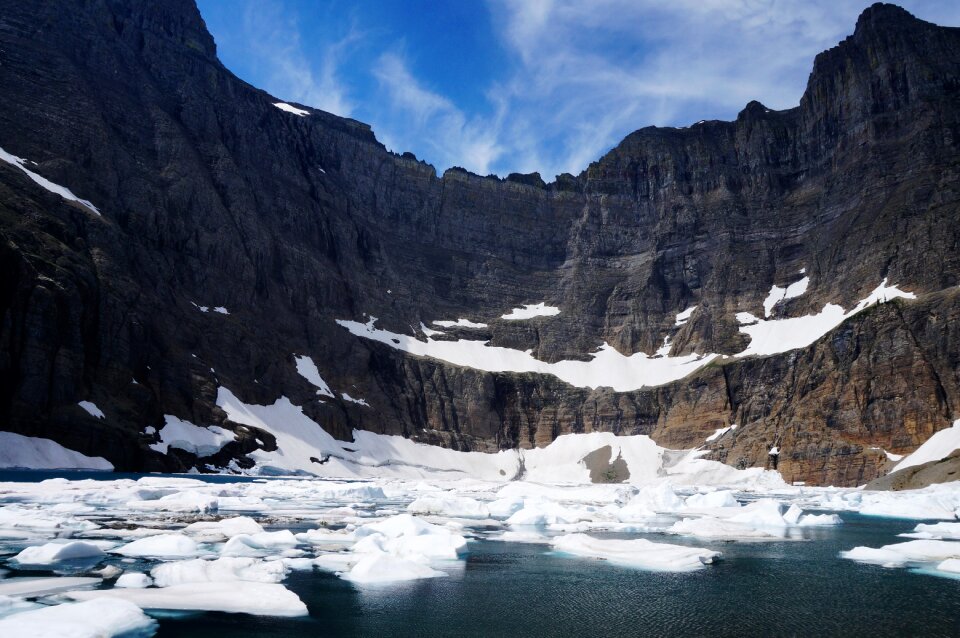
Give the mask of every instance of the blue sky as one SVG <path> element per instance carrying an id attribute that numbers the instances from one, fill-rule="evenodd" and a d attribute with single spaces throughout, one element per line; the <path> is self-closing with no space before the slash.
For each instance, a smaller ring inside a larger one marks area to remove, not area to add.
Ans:
<path id="1" fill-rule="evenodd" d="M 829 0 L 786 1 L 774 0 L 480 0 L 198 0 L 200 10 L 217 43 L 221 61 L 239 77 L 280 97 L 369 123 L 380 141 L 396 152 L 410 151 L 442 170 L 457 165 L 481 174 L 539 171 L 548 181 L 561 172 L 579 173 L 633 130 L 649 125 L 684 126 L 702 119 L 731 119 L 753 98 L 776 110 L 797 105 L 816 54 L 848 36 L 867 1 Z M 960 25 L 960 3 L 955 0 L 913 0 L 900 3 L 918 17 L 942 24 Z"/>

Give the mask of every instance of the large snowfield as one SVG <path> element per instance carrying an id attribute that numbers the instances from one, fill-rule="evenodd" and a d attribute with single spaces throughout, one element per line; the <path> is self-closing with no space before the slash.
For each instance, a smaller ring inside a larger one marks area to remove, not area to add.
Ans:
<path id="1" fill-rule="evenodd" d="M 93 480 L 50 479 L 41 481 L 0 483 L 0 546 L 7 571 L 0 579 L 0 635 L 81 636 L 149 635 L 157 629 L 151 614 L 213 611 L 278 617 L 305 616 L 308 606 L 283 583 L 293 572 L 328 572 L 358 588 L 380 587 L 401 581 L 442 578 L 462 570 L 472 544 L 480 540 L 525 544 L 551 554 L 606 561 L 626 569 L 682 573 L 714 569 L 731 543 L 761 543 L 803 539 L 804 529 L 842 525 L 847 513 L 916 519 L 916 527 L 900 542 L 874 547 L 851 547 L 835 558 L 956 578 L 960 568 L 960 482 L 908 492 L 885 492 L 787 485 L 775 471 L 737 470 L 699 457 L 698 451 L 667 451 L 643 436 L 620 437 L 602 433 L 563 436 L 546 448 L 495 454 L 465 453 L 417 445 L 404 439 L 357 432 L 355 443 L 321 440 L 333 457 L 321 466 L 331 477 L 248 478 L 234 482 L 212 482 L 181 476 L 148 476 L 137 479 Z M 629 483 L 592 484 L 584 456 L 606 447 L 630 469 Z M 263 420 L 263 409 L 298 413 L 284 404 L 253 411 L 229 396 L 223 400 L 237 419 Z M 191 438 L 178 431 L 177 441 Z"/>
<path id="2" fill-rule="evenodd" d="M 697 353 L 670 356 L 672 333 L 664 336 L 663 346 L 650 356 L 640 351 L 626 356 L 605 342 L 599 345 L 588 361 L 564 360 L 553 363 L 544 362 L 533 356 L 532 351 L 490 345 L 485 340 L 433 338 L 445 334 L 431 329 L 422 330 L 425 339 L 377 328 L 377 317 L 370 316 L 366 322 L 338 320 L 338 324 L 355 336 L 381 343 L 410 354 L 433 358 L 450 364 L 490 372 L 534 373 L 552 375 L 575 387 L 609 387 L 620 393 L 667 384 L 685 378 L 716 360 L 727 356 L 714 353 Z M 914 300 L 916 295 L 890 284 L 886 278 L 848 311 L 836 304 L 827 303 L 820 312 L 799 317 L 769 318 L 780 302 L 803 296 L 808 291 L 809 277 L 783 288 L 774 285 L 764 303 L 764 320 L 748 312 L 736 313 L 740 331 L 750 337 L 749 346 L 732 357 L 769 356 L 809 346 L 851 317 L 874 305 L 897 299 Z M 555 317 L 561 313 L 559 308 L 542 303 L 515 309 L 499 318 L 512 321 Z M 685 325 L 698 309 L 696 305 L 676 314 L 675 330 Z M 438 325 L 451 327 L 457 323 L 434 321 Z M 486 326 L 469 322 L 458 325 Z"/>

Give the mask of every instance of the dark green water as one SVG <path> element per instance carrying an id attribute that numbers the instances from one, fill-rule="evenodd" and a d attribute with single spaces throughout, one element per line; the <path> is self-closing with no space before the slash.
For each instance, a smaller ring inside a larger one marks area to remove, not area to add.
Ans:
<path id="1" fill-rule="evenodd" d="M 596 636 L 600 638 L 634 636 L 960 636 L 960 581 L 839 560 L 837 552 L 859 545 L 877 546 L 896 541 L 895 534 L 910 530 L 917 523 L 844 515 L 847 524 L 836 529 L 810 531 L 806 542 L 753 543 L 691 543 L 724 551 L 723 563 L 692 573 L 678 574 L 645 572 L 617 567 L 604 562 L 550 554 L 545 546 L 485 541 L 472 543 L 465 568 L 452 571 L 450 577 L 387 586 L 358 587 L 321 572 L 295 572 L 285 583 L 309 606 L 310 618 L 295 619 L 259 618 L 239 615 L 211 614 L 161 619 L 158 636 L 208 638 L 233 636 Z M 683 542 L 676 537 L 649 536 L 653 541 Z"/>

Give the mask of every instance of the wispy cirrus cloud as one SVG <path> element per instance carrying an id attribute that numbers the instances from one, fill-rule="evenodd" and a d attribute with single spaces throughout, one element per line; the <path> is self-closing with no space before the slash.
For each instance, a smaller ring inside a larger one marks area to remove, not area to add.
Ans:
<path id="1" fill-rule="evenodd" d="M 373 68 L 373 73 L 385 94 L 384 109 L 378 110 L 374 123 L 380 131 L 379 135 L 387 146 L 399 152 L 407 149 L 416 137 L 430 150 L 426 153 L 430 160 L 445 167 L 459 165 L 481 174 L 488 174 L 506 150 L 500 141 L 502 110 L 492 118 L 482 117 L 470 118 L 449 99 L 424 87 L 412 74 L 402 55 L 394 51 L 380 56 Z"/>
<path id="2" fill-rule="evenodd" d="M 244 39 L 251 51 L 257 74 L 268 79 L 265 89 L 283 99 L 301 103 L 348 118 L 355 109 L 355 103 L 350 97 L 346 82 L 341 77 L 340 68 L 350 48 L 362 40 L 364 34 L 353 25 L 345 34 L 337 34 L 327 39 L 320 56 L 314 58 L 307 55 L 303 48 L 300 23 L 297 15 L 286 10 L 282 5 L 267 1 L 259 2 L 249 1 L 243 4 L 243 21 Z"/>
<path id="3" fill-rule="evenodd" d="M 436 30 L 395 23 L 398 17 L 376 2 L 364 5 L 365 13 L 352 14 L 336 1 L 302 3 L 301 10 L 327 13 L 331 19 L 314 20 L 308 35 L 289 4 L 298 0 L 246 0 L 243 25 L 245 53 L 256 67 L 252 80 L 280 97 L 369 122 L 380 140 L 397 152 L 409 150 L 442 170 L 455 164 L 481 174 L 538 171 L 548 180 L 560 172 L 578 173 L 635 129 L 648 125 L 685 126 L 702 119 L 731 119 L 754 98 L 777 110 L 798 104 L 815 55 L 852 33 L 857 16 L 873 0 L 811 0 L 801 3 L 783 0 L 489 0 L 476 11 L 490 24 L 492 45 L 499 48 L 496 69 L 481 76 L 451 73 L 435 55 L 426 61 L 422 39 L 442 37 Z M 960 24 L 960 4 L 953 0 L 902 0 L 901 4 L 921 18 L 943 24 Z M 465 93 L 450 81 L 479 85 L 484 90 Z M 490 48 L 468 51 L 473 56 L 490 55 Z M 445 22 L 445 29 L 467 29 L 467 25 Z M 467 46 L 467 40 L 454 40 L 455 46 Z"/>
<path id="4" fill-rule="evenodd" d="M 852 32 L 857 16 L 870 3 L 817 0 L 802 3 L 774 0 L 488 0 L 499 36 L 518 62 L 504 88 L 502 99 L 507 105 L 505 136 L 517 142 L 505 153 L 522 171 L 539 169 L 547 175 L 580 171 L 630 132 L 645 125 L 685 126 L 701 119 L 731 119 L 753 98 L 777 110 L 797 105 L 816 54 L 836 44 Z M 947 0 L 908 1 L 922 18 L 946 24 L 960 23 L 960 5 Z"/>

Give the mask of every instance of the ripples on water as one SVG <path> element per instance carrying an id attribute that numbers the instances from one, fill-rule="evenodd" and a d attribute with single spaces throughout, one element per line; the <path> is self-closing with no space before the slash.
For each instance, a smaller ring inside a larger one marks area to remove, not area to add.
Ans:
<path id="1" fill-rule="evenodd" d="M 547 546 L 485 541 L 471 543 L 466 567 L 448 569 L 450 577 L 375 587 L 359 587 L 322 572 L 293 572 L 285 584 L 299 595 L 310 608 L 310 619 L 258 618 L 238 615 L 208 614 L 161 619 L 158 636 L 210 638 L 224 636 L 594 636 L 601 638 L 624 636 L 960 636 L 960 581 L 861 564 L 836 557 L 838 552 L 859 545 L 877 546 L 898 540 L 895 534 L 912 529 L 917 522 L 884 520 L 843 513 L 846 525 L 835 528 L 804 531 L 807 542 L 741 543 L 688 542 L 725 552 L 724 562 L 693 573 L 653 573 L 621 568 L 605 562 L 550 553 Z M 678 543 L 684 539 L 652 535 L 650 539 Z"/>

